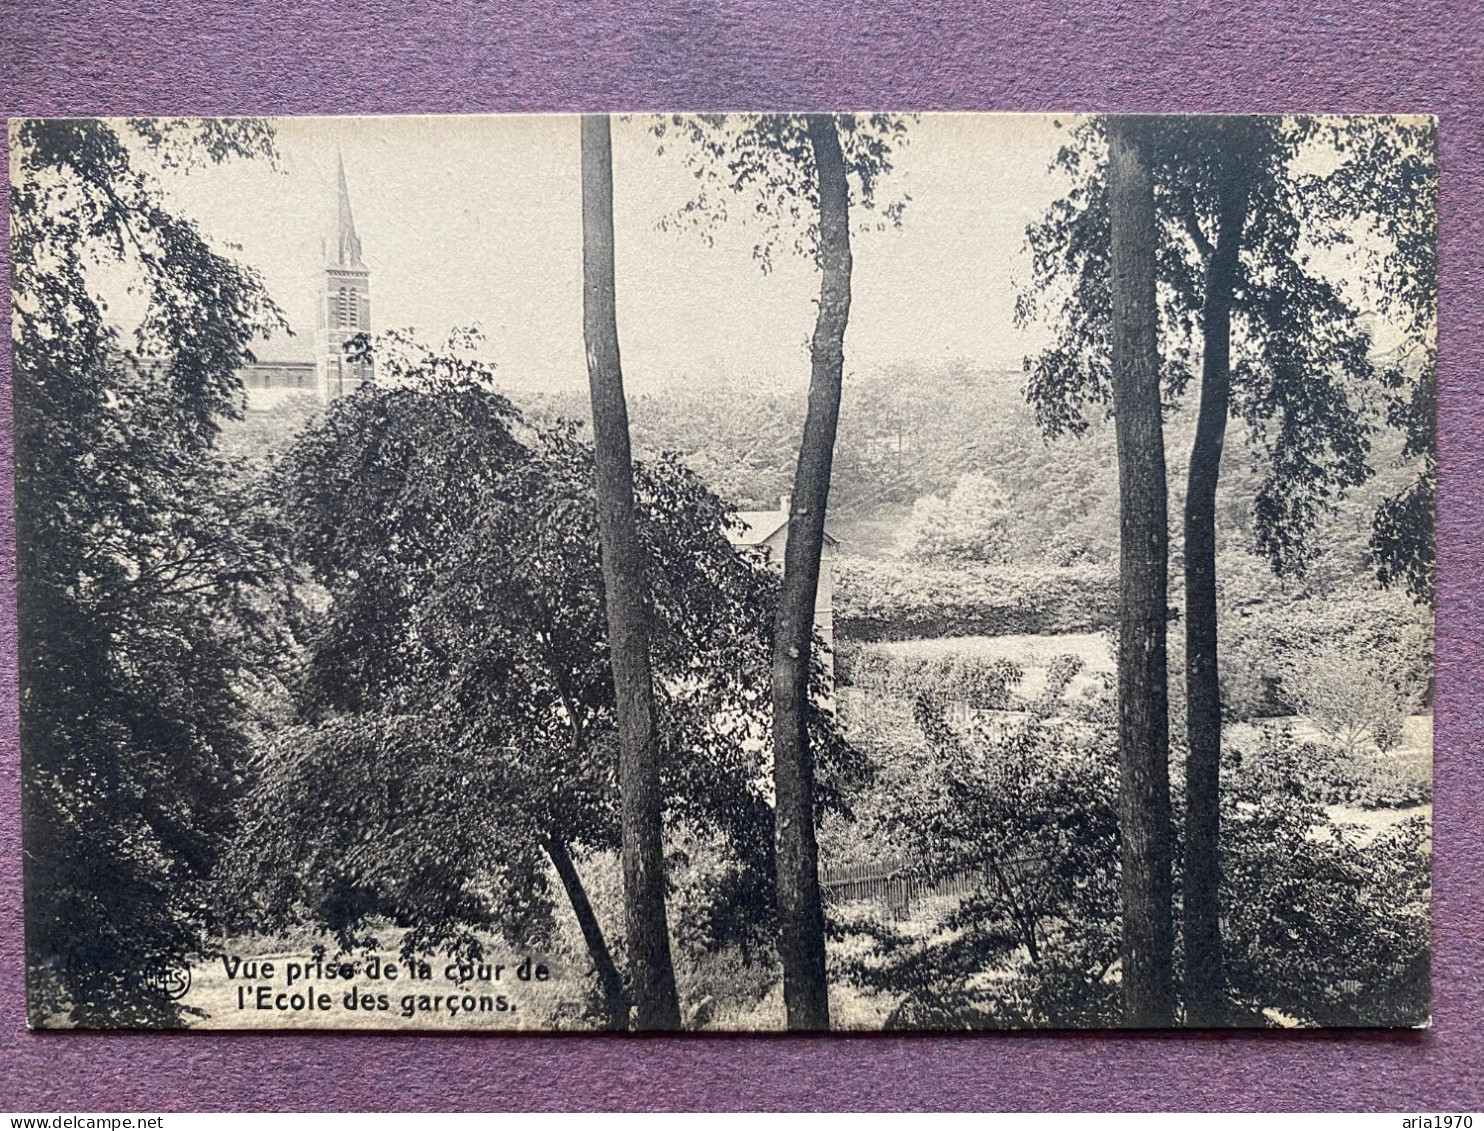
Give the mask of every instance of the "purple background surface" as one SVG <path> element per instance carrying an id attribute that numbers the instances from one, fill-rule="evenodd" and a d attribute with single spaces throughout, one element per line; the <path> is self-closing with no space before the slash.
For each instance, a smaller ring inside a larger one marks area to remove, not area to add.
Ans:
<path id="1" fill-rule="evenodd" d="M 450 4 L 421 0 L 181 4 L 0 1 L 0 114 L 322 114 L 669 109 L 788 109 L 1238 111 L 1414 111 L 1440 114 L 1442 180 L 1440 583 L 1436 771 L 1435 1027 L 1426 1033 L 1178 1034 L 1013 1034 L 822 1037 L 494 1037 L 308 1034 L 30 1034 L 24 1028 L 9 411 L 0 430 L 0 1020 L 0 1109 L 41 1111 L 246 1109 L 809 1108 L 1463 1110 L 1484 1108 L 1484 791 L 1478 760 L 1484 713 L 1476 674 L 1484 625 L 1484 438 L 1480 370 L 1484 363 L 1484 120 L 1484 4 L 1430 0 L 1228 4 L 1218 2 L 942 3 L 918 13 L 908 4 L 806 0 Z M 8 333 L 0 360 L 0 395 L 9 404 Z M 0 306 L 9 302 L 8 277 L 0 276 Z"/>

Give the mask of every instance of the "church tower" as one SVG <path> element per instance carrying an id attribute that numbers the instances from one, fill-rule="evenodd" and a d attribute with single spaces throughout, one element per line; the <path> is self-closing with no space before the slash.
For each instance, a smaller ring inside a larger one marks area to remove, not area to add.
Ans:
<path id="1" fill-rule="evenodd" d="M 362 258 L 361 243 L 355 229 L 342 156 L 337 153 L 338 193 L 338 221 L 334 246 L 326 248 L 319 300 L 316 339 L 316 363 L 318 392 L 321 402 L 326 404 L 372 379 L 371 365 L 347 361 L 343 345 L 358 334 L 371 332 L 369 271 Z"/>

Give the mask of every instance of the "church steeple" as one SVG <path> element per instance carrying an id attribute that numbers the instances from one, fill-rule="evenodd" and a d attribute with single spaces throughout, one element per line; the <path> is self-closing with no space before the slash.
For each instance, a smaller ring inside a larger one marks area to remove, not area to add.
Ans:
<path id="1" fill-rule="evenodd" d="M 364 267 L 361 251 L 361 243 L 355 229 L 342 153 L 337 147 L 338 203 L 338 236 L 334 263 L 339 266 Z"/>
<path id="2" fill-rule="evenodd" d="M 344 345 L 359 334 L 368 334 L 371 329 L 369 282 L 369 270 L 362 257 L 361 242 L 355 228 L 343 158 L 337 148 L 337 220 L 332 242 L 327 241 L 325 263 L 322 273 L 317 332 L 317 370 L 320 399 L 326 403 L 372 379 L 371 366 L 348 361 Z"/>

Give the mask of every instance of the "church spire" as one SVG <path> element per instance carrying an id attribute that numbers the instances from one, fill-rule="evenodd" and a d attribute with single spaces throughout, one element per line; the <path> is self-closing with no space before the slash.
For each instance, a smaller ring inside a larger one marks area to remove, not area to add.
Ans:
<path id="1" fill-rule="evenodd" d="M 370 270 L 363 261 L 361 242 L 355 230 L 343 159 L 337 148 L 338 225 L 326 245 L 322 273 L 317 334 L 317 380 L 322 401 L 327 403 L 373 379 L 371 365 L 365 361 L 352 361 L 346 351 L 346 345 L 358 336 L 371 332 Z"/>
<path id="2" fill-rule="evenodd" d="M 343 160 L 343 155 L 337 147 L 338 197 L 338 231 L 335 264 L 341 266 L 364 267 L 361 251 L 361 243 L 355 230 Z"/>

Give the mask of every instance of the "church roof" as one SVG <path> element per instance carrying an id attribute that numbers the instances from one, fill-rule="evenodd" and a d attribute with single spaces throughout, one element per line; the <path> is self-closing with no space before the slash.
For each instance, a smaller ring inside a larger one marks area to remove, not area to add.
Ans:
<path id="1" fill-rule="evenodd" d="M 336 266 L 364 268 L 360 241 L 355 229 L 342 155 L 337 149 L 338 195 L 338 227 L 335 251 L 331 263 Z"/>

